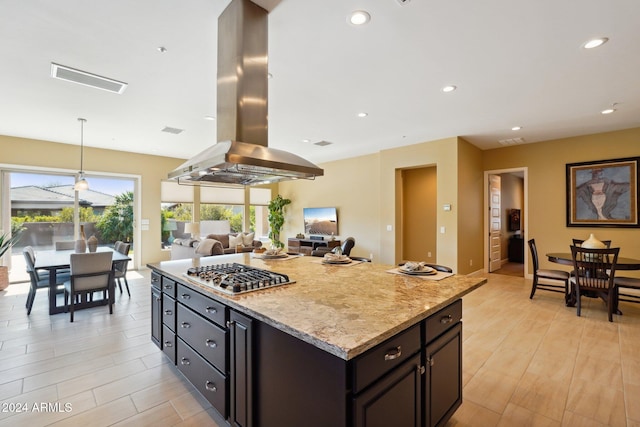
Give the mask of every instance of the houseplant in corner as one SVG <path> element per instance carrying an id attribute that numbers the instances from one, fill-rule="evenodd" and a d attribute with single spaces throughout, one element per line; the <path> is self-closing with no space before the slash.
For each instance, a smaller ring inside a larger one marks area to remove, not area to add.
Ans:
<path id="1" fill-rule="evenodd" d="M 22 230 L 20 228 L 10 236 L 9 234 L 4 234 L 0 235 L 0 260 L 9 249 L 15 244 L 19 241 Z M 7 288 L 9 284 L 8 267 L 0 264 L 0 290 L 3 290 Z"/>
<path id="2" fill-rule="evenodd" d="M 276 198 L 270 201 L 268 206 L 269 212 L 268 220 L 270 227 L 268 238 L 271 240 L 272 249 L 281 249 L 285 246 L 280 240 L 280 233 L 284 223 L 284 207 L 292 202 L 290 199 L 284 199 L 278 194 Z"/>

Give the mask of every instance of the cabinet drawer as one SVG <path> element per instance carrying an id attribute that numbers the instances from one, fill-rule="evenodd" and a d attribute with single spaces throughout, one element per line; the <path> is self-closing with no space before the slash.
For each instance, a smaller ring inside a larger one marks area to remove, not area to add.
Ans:
<path id="1" fill-rule="evenodd" d="M 177 313 L 177 335 L 182 339 L 200 354 L 207 361 L 223 372 L 227 372 L 226 353 L 226 349 L 227 331 L 206 320 L 179 303 Z"/>
<path id="2" fill-rule="evenodd" d="M 169 357 L 174 365 L 176 361 L 176 336 L 174 332 L 169 329 L 165 326 L 163 326 L 163 334 L 162 339 L 163 337 L 162 351 Z"/>
<path id="3" fill-rule="evenodd" d="M 178 337 L 177 352 L 177 367 L 196 388 L 214 407 L 225 419 L 228 417 L 227 403 L 226 399 L 227 391 L 227 378 L 216 369 L 210 365 L 192 349 Z"/>
<path id="4" fill-rule="evenodd" d="M 162 276 L 158 273 L 154 271 L 152 271 L 151 274 L 151 285 L 156 288 L 159 289 L 160 289 L 161 279 Z"/>
<path id="5" fill-rule="evenodd" d="M 184 304 L 197 313 L 214 322 L 223 327 L 226 327 L 226 306 L 192 290 L 183 285 L 178 284 L 177 301 Z"/>
<path id="6" fill-rule="evenodd" d="M 420 347 L 420 329 L 418 324 L 390 339 L 380 344 L 359 357 L 355 359 L 353 372 L 354 378 L 354 393 L 358 393 L 384 374 L 399 365 L 419 351 Z"/>
<path id="7" fill-rule="evenodd" d="M 440 335 L 461 320 L 462 316 L 462 300 L 460 299 L 437 312 L 426 319 L 425 335 L 425 343 L 428 343 Z"/>
<path id="8" fill-rule="evenodd" d="M 176 328 L 176 303 L 175 299 L 171 298 L 167 294 L 163 294 L 162 297 L 162 323 L 170 329 L 175 332 Z"/>
<path id="9" fill-rule="evenodd" d="M 174 298 L 176 297 L 176 293 L 177 285 L 175 281 L 164 276 L 162 278 L 162 292 Z"/>

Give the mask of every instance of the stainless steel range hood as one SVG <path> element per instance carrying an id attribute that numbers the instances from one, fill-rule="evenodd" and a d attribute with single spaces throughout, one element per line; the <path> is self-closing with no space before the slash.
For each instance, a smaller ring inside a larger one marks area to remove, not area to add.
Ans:
<path id="1" fill-rule="evenodd" d="M 294 179 L 312 179 L 323 174 L 323 170 L 310 162 L 294 154 L 268 147 L 267 105 L 268 93 L 268 77 L 267 58 L 268 38 L 267 11 L 248 0 L 233 0 L 220 16 L 218 22 L 217 138 L 218 142 L 189 160 L 167 175 L 182 184 L 208 185 L 225 184 L 254 185 L 272 183 Z"/>

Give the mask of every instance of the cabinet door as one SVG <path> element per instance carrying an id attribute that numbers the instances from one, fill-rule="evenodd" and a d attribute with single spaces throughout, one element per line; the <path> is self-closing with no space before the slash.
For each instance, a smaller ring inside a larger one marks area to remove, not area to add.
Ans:
<path id="1" fill-rule="evenodd" d="M 158 347 L 162 348 L 161 343 L 162 317 L 162 304 L 161 293 L 159 289 L 152 286 L 151 291 L 151 336 L 152 340 Z"/>
<path id="2" fill-rule="evenodd" d="M 426 358 L 425 393 L 425 409 L 426 427 L 432 427 L 444 425 L 462 402 L 462 322 L 459 322 L 437 339 L 427 345 L 425 354 Z"/>
<path id="3" fill-rule="evenodd" d="M 420 355 L 417 354 L 402 365 L 398 367 L 363 392 L 356 396 L 354 400 L 354 427 L 385 427 L 389 426 L 400 427 L 421 427 L 421 377 Z"/>
<path id="4" fill-rule="evenodd" d="M 234 311 L 231 311 L 229 327 L 230 331 L 230 420 L 233 426 L 246 427 L 251 427 L 254 425 L 253 420 L 253 401 L 252 397 L 253 391 L 252 360 L 252 320 Z"/>

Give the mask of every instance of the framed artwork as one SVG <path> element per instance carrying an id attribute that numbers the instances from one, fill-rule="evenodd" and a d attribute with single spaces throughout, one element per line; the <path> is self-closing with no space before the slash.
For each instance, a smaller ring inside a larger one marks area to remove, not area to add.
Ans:
<path id="1" fill-rule="evenodd" d="M 567 206 L 567 227 L 640 227 L 638 219 L 638 204 L 640 196 L 638 189 L 638 164 L 640 157 L 628 158 L 566 164 Z"/>

